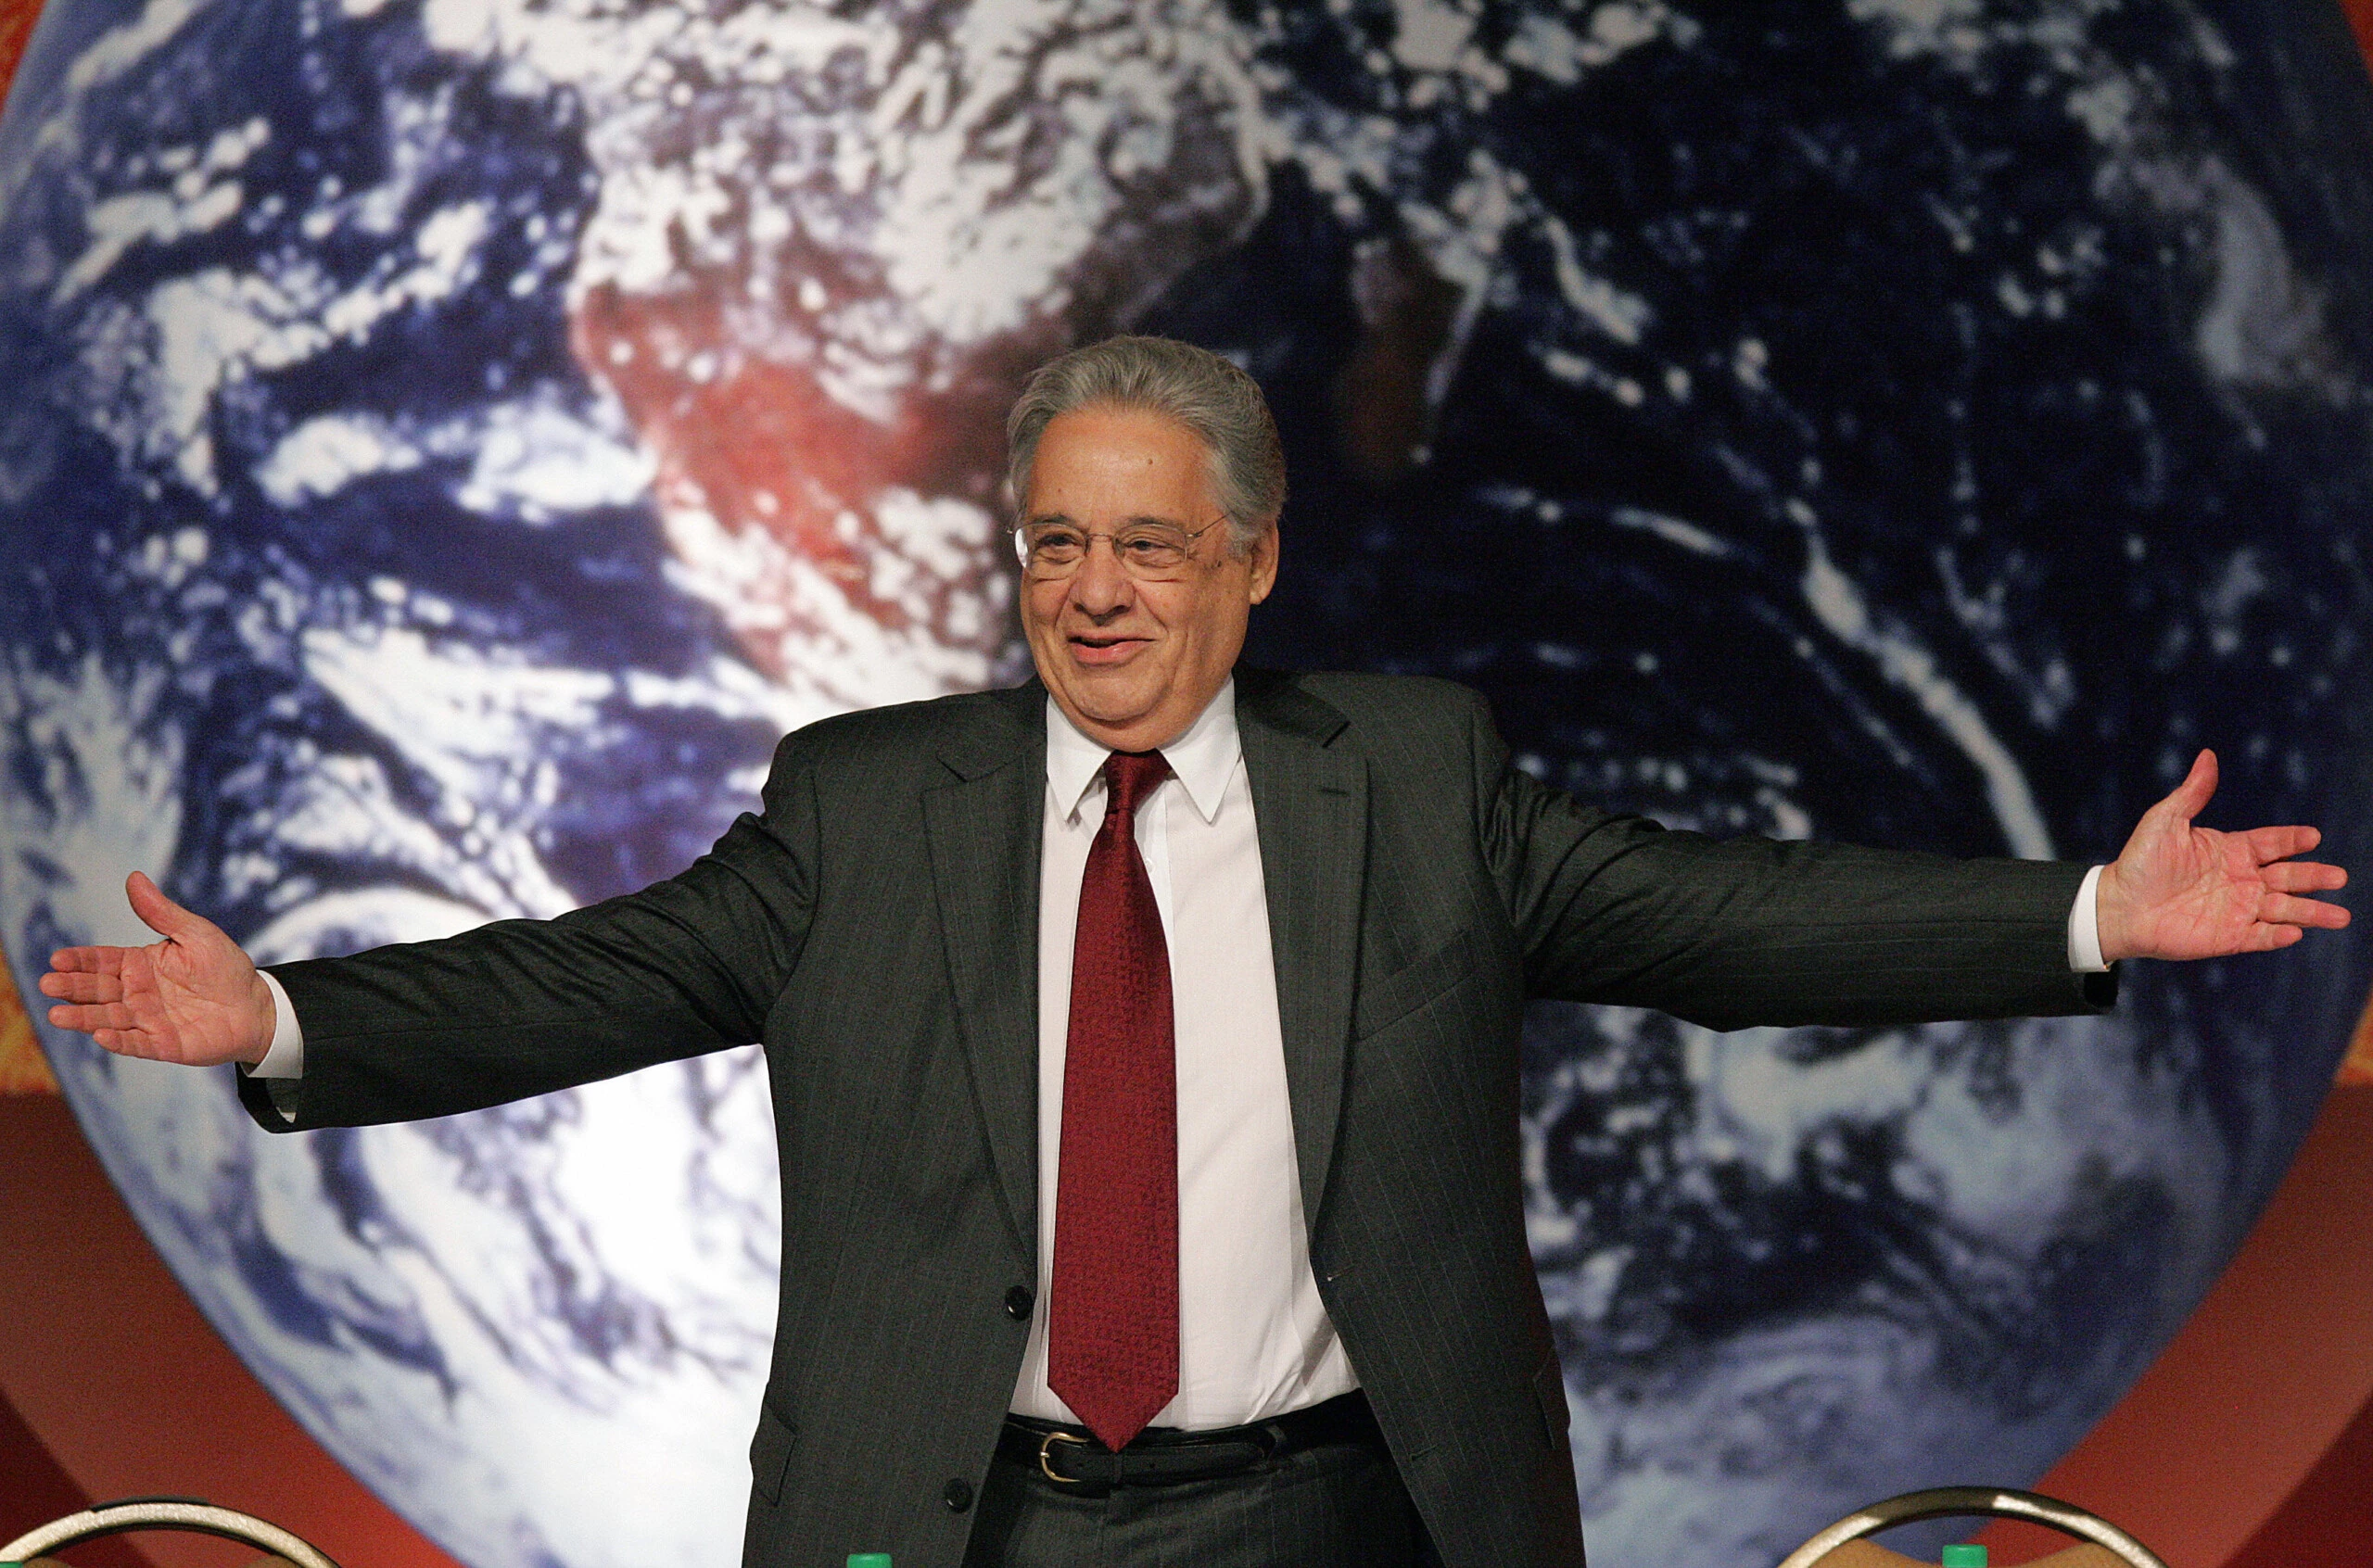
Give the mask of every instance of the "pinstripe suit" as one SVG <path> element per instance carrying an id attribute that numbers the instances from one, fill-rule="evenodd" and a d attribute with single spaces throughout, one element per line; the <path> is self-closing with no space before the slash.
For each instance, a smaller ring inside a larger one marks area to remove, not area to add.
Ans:
<path id="1" fill-rule="evenodd" d="M 771 1374 L 756 1433 L 745 1562 L 791 1568 L 886 1547 L 903 1568 L 955 1568 L 971 1521 L 947 1500 L 982 1484 L 1027 1334 L 1004 1300 L 1035 1272 L 1037 886 L 1045 748 L 1043 689 L 1030 687 L 841 716 L 783 740 L 763 802 L 681 876 L 549 922 L 503 922 L 450 940 L 275 968 L 305 1022 L 308 1056 L 294 1125 L 347 1125 L 450 1114 L 755 1039 L 768 1049 L 784 1176 L 781 1304 Z M 2067 967 L 2064 923 L 2084 867 L 2049 863 L 1961 862 L 1814 844 L 1709 840 L 1580 806 L 1514 768 L 1475 694 L 1440 681 L 1240 672 L 1237 712 L 1260 835 L 1300 1177 L 1320 1292 L 1443 1560 L 1455 1565 L 1582 1562 L 1562 1385 L 1522 1229 L 1516 1034 L 1529 995 L 1655 1006 L 1708 1025 L 1882 1022 L 2079 1011 L 2107 997 Z M 287 1127 L 252 1079 L 241 1087 L 265 1127 Z"/>

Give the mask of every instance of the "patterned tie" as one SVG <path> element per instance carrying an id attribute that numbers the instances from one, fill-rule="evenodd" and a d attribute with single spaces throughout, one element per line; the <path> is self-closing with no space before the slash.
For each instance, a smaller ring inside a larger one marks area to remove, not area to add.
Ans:
<path id="1" fill-rule="evenodd" d="M 1106 761 L 1107 811 L 1087 858 L 1080 900 L 1064 1077 L 1047 1367 L 1049 1386 L 1110 1449 L 1118 1451 L 1176 1394 L 1179 1364 L 1177 1146 L 1173 996 L 1166 944 L 1152 888 L 1134 835 L 1136 809 L 1171 773 L 1161 753 L 1115 753 Z"/>

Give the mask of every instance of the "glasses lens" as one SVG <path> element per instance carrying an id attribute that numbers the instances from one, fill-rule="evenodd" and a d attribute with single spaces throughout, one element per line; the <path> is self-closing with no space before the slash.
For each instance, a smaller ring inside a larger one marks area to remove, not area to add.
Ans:
<path id="1" fill-rule="evenodd" d="M 1079 530 L 1055 525 L 1025 527 L 1016 537 L 1022 563 L 1027 570 L 1038 575 L 1058 575 L 1073 569 L 1084 556 L 1086 547 L 1086 538 Z"/>
<path id="2" fill-rule="evenodd" d="M 1156 576 L 1176 570 L 1186 560 L 1194 536 L 1170 524 L 1144 524 L 1133 525 L 1111 536 L 1095 535 L 1067 525 L 1032 525 L 1019 529 L 1013 535 L 1018 557 L 1025 571 L 1036 576 L 1063 576 L 1079 568 L 1097 537 L 1108 537 L 1118 563 L 1134 576 Z"/>
<path id="3" fill-rule="evenodd" d="M 1126 529 L 1115 537 L 1114 549 L 1125 568 L 1136 573 L 1163 572 L 1178 566 L 1184 560 L 1190 543 L 1185 531 L 1169 525 L 1146 525 Z"/>

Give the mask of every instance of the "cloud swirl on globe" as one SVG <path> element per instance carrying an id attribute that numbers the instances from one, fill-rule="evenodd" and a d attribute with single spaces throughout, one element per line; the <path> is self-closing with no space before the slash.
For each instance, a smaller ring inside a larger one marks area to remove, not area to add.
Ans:
<path id="1" fill-rule="evenodd" d="M 1283 584 L 1253 630 L 1263 661 L 1448 674 L 1487 690 L 1525 766 L 1580 793 L 1683 825 L 2014 855 L 2103 856 L 2203 743 L 2227 763 L 2216 821 L 2319 820 L 2343 864 L 2363 848 L 2367 750 L 2367 95 L 2338 20 L 2278 6 L 1890 0 L 1774 5 L 1098 3 L 619 5 L 599 0 L 51 0 L 0 129 L 0 322 L 18 390 L 0 414 L 0 937 L 24 974 L 57 942 L 133 939 L 120 879 L 142 866 L 272 960 L 556 912 L 672 872 L 748 806 L 780 731 L 830 713 L 1019 678 L 997 491 L 1001 410 L 1030 363 L 1119 327 L 1178 334 L 1237 356 L 1276 403 L 1294 473 Z M 1526 1035 L 1531 1233 L 1574 1399 L 1578 1478 L 1598 1561 L 1758 1564 L 1851 1505 L 1920 1484 L 2032 1479 L 2108 1407 L 2207 1287 L 2312 1118 L 2366 986 L 2364 940 L 2350 934 L 2271 958 L 2131 974 L 2113 1018 L 1888 1031 L 1708 1032 L 1650 1015 L 1541 1006 Z M 764 1069 L 746 1049 L 445 1122 L 274 1139 L 250 1127 L 223 1080 L 125 1062 L 44 1036 L 81 1121 L 160 1251 L 246 1361 L 355 1473 L 475 1568 L 710 1562 L 734 1551 L 781 1237 Z"/>

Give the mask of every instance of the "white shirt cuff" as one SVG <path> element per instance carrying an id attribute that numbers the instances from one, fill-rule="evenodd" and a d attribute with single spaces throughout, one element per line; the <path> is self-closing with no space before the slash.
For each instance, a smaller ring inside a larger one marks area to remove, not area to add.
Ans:
<path id="1" fill-rule="evenodd" d="M 285 989 L 269 971 L 260 971 L 272 994 L 275 1011 L 275 1028 L 266 1056 L 249 1070 L 249 1076 L 265 1079 L 296 1080 L 303 1077 L 304 1049 L 302 1031 Z"/>
<path id="2" fill-rule="evenodd" d="M 2069 967 L 2077 973 L 2101 973 L 2111 968 L 2100 952 L 2098 920 L 2098 886 L 2104 867 L 2097 865 L 2089 869 L 2081 884 L 2068 918 L 2066 944 Z"/>

